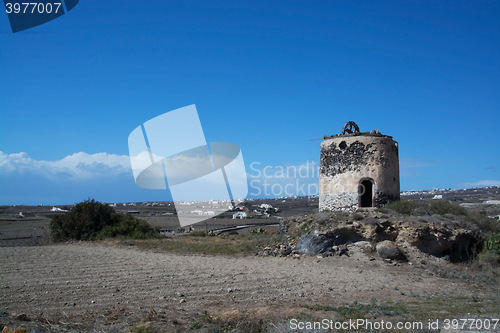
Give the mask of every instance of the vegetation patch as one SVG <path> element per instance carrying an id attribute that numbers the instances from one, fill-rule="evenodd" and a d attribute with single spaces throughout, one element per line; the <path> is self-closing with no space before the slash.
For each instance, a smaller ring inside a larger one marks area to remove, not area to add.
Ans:
<path id="1" fill-rule="evenodd" d="M 267 325 L 265 324 L 263 319 L 252 319 L 241 317 L 231 317 L 223 318 L 210 315 L 205 311 L 202 316 L 202 321 L 209 327 L 208 332 L 218 333 L 229 332 L 254 333 L 261 333 L 267 332 L 266 327 Z"/>
<path id="2" fill-rule="evenodd" d="M 156 332 L 146 327 L 140 326 L 134 326 L 131 330 L 130 332 L 133 333 L 154 333 Z"/>
<path id="3" fill-rule="evenodd" d="M 199 236 L 190 236 L 186 235 L 171 237 L 166 237 L 159 239 L 151 239 L 134 241 L 135 245 L 142 248 L 177 252 L 182 253 L 228 254 L 254 254 L 262 247 L 270 243 L 274 237 L 264 233 L 254 234 L 224 235 L 211 237 Z"/>
<path id="4" fill-rule="evenodd" d="M 119 236 L 126 238 L 141 239 L 157 238 L 161 237 L 159 227 L 153 228 L 145 221 L 137 218 L 129 214 L 113 213 L 110 219 L 110 225 L 105 226 L 97 236 L 98 239 L 107 238 L 113 238 Z"/>
<path id="5" fill-rule="evenodd" d="M 463 216 L 467 215 L 467 210 L 464 208 L 454 204 L 447 202 L 449 201 L 443 200 L 433 200 L 428 206 L 428 210 L 433 214 L 437 214 L 441 215 L 450 214 L 458 216 L 463 215 Z"/>
<path id="6" fill-rule="evenodd" d="M 500 233 L 500 223 L 496 220 L 480 213 L 467 213 L 466 220 L 471 223 L 478 226 L 482 233 L 487 236 L 491 236 L 495 233 Z"/>
<path id="7" fill-rule="evenodd" d="M 81 240 L 90 240 L 101 239 L 107 237 L 115 237 L 120 236 L 138 239 L 153 238 L 161 236 L 158 228 L 152 228 L 148 223 L 143 220 L 138 219 L 128 214 L 116 213 L 114 209 L 108 205 L 97 201 L 89 199 L 73 206 L 69 212 L 53 216 L 49 224 L 53 241 L 57 242 L 66 241 L 70 239 Z"/>
<path id="8" fill-rule="evenodd" d="M 489 237 L 485 240 L 485 248 L 488 250 L 500 255 L 500 233 L 496 233 Z"/>
<path id="9" fill-rule="evenodd" d="M 392 202 L 386 205 L 386 208 L 389 209 L 393 210 L 401 214 L 405 215 L 409 215 L 415 210 L 417 206 L 415 202 L 413 201 L 405 200 L 402 200 L 398 201 Z"/>
<path id="10" fill-rule="evenodd" d="M 382 316 L 387 316 L 392 317 L 396 316 L 401 317 L 409 317 L 409 310 L 403 305 L 399 304 L 396 302 L 388 302 L 380 305 L 376 299 L 372 299 L 371 303 L 367 304 L 362 304 L 355 301 L 351 306 L 347 305 L 343 306 L 308 305 L 304 305 L 305 308 L 315 311 L 323 311 L 327 312 L 334 311 L 339 315 L 338 319 L 343 320 L 366 318 L 368 314 L 375 318 Z"/>
<path id="11" fill-rule="evenodd" d="M 187 235 L 191 237 L 204 237 L 206 236 L 206 232 L 202 230 L 194 230 L 190 232 Z"/>
<path id="12" fill-rule="evenodd" d="M 450 318 L 450 315 L 463 315 L 467 314 L 486 317 L 498 314 L 500 310 L 500 297 L 497 295 L 487 299 L 480 299 L 476 296 L 467 297 L 463 296 L 440 295 L 429 297 L 420 297 L 415 294 L 413 298 L 407 301 L 378 303 L 375 298 L 368 304 L 362 304 L 355 301 L 352 304 L 339 306 L 327 305 L 303 305 L 304 308 L 317 312 L 336 312 L 335 320 L 364 319 L 372 317 L 372 319 L 381 317 L 390 318 L 404 318 L 405 321 L 421 321 L 426 323 L 430 319 L 443 319 Z M 314 312 L 311 316 L 315 317 Z"/>

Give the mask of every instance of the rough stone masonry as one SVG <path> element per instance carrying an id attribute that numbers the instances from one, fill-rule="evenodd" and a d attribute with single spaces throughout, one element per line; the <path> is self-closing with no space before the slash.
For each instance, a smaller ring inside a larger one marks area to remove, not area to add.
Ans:
<path id="1" fill-rule="evenodd" d="M 319 202 L 320 211 L 330 210 L 335 211 L 341 210 L 351 211 L 364 207 L 380 207 L 390 202 L 400 199 L 399 159 L 398 154 L 398 143 L 390 136 L 381 134 L 377 129 L 367 132 L 360 132 L 358 126 L 350 120 L 345 125 L 341 134 L 326 136 L 321 144 L 321 150 L 319 190 L 320 197 Z"/>

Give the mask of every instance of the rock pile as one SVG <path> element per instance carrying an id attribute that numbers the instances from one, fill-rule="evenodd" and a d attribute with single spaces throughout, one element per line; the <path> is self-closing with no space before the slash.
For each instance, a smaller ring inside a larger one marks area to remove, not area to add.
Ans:
<path id="1" fill-rule="evenodd" d="M 333 213 L 327 217 L 324 213 L 302 217 L 292 217 L 282 221 L 279 229 L 281 238 L 286 240 L 275 245 L 266 247 L 255 255 L 268 256 L 293 256 L 297 257 L 303 254 L 328 256 L 335 255 L 349 255 L 349 251 L 354 249 L 377 256 L 381 259 L 402 261 L 425 255 L 433 256 L 439 258 L 447 258 L 443 261 L 459 262 L 467 260 L 474 251 L 474 247 L 481 242 L 480 232 L 477 226 L 468 224 L 463 217 L 455 216 L 403 216 L 396 214 L 383 214 L 376 211 L 349 213 Z"/>
<path id="2" fill-rule="evenodd" d="M 256 255 L 265 256 L 271 256 L 275 257 L 277 256 L 300 255 L 300 251 L 296 249 L 295 245 L 291 245 L 288 243 L 279 243 L 275 245 L 271 247 L 272 246 L 266 246 L 261 252 L 257 253 L 256 254 Z"/>

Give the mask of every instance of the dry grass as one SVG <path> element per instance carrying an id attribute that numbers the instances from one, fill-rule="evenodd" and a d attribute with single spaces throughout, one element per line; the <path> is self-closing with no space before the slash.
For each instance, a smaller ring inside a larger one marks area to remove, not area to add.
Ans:
<path id="1" fill-rule="evenodd" d="M 368 303 L 363 304 L 355 301 L 348 305 L 296 304 L 283 308 L 270 307 L 248 308 L 244 311 L 237 311 L 205 312 L 198 321 L 211 331 L 220 332 L 227 332 L 235 329 L 239 332 L 274 332 L 273 328 L 278 328 L 280 332 L 294 332 L 289 325 L 290 319 L 294 318 L 304 322 L 309 321 L 314 321 L 318 322 L 325 318 L 337 321 L 343 321 L 351 319 L 368 319 L 372 321 L 385 321 L 422 322 L 425 329 L 429 320 L 455 318 L 465 318 L 469 316 L 489 318 L 497 315 L 500 311 L 500 297 L 496 294 L 487 299 L 480 299 L 475 296 L 470 297 L 441 295 L 433 297 L 419 297 L 415 296 L 407 301 L 399 302 L 379 302 L 375 299 Z"/>
<path id="2" fill-rule="evenodd" d="M 226 235 L 214 237 L 192 236 L 185 236 L 167 237 L 162 239 L 134 240 L 133 243 L 140 248 L 168 251 L 180 253 L 193 253 L 216 254 L 253 254 L 274 240 L 274 236 L 263 233 L 258 234 L 252 234 Z"/>

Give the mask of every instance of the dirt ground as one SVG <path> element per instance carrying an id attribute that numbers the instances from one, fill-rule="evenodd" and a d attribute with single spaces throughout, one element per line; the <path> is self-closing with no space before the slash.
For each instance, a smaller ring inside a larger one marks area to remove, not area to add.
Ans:
<path id="1" fill-rule="evenodd" d="M 186 255 L 145 250 L 118 242 L 89 242 L 36 246 L 48 242 L 47 222 L 55 214 L 47 207 L 3 206 L 0 211 L 0 326 L 11 325 L 42 329 L 47 332 L 129 332 L 132 327 L 143 324 L 156 332 L 219 332 L 209 325 L 216 319 L 256 322 L 260 319 L 282 319 L 282 324 L 269 332 L 297 332 L 286 328 L 286 318 L 337 318 L 338 312 L 310 308 L 353 306 L 357 300 L 360 304 L 393 302 L 414 307 L 432 307 L 428 316 L 462 318 L 475 311 L 474 316 L 491 319 L 500 317 L 500 286 L 475 279 L 442 277 L 438 269 L 464 270 L 468 268 L 440 262 L 437 269 L 429 263 L 404 263 L 394 266 L 360 253 L 352 253 L 350 257 L 341 256 L 322 258 L 303 256 L 299 259 L 273 257 Z M 308 214 L 317 209 L 317 202 L 299 198 L 295 200 L 266 200 L 283 211 L 278 215 Z M 499 199 L 498 188 L 489 188 L 482 190 L 467 190 L 459 193 L 464 202 Z M 151 214 L 164 212 L 161 207 L 140 207 L 140 218 L 147 218 L 153 225 L 175 226 L 174 222 Z M 212 219 L 208 229 L 230 226 L 242 221 L 227 219 Z M 250 221 L 256 224 L 270 224 L 275 218 Z M 27 216 L 23 220 L 15 217 L 21 210 Z"/>
<path id="2" fill-rule="evenodd" d="M 416 297 L 429 297 L 442 295 L 480 299 L 499 294 L 497 286 L 481 285 L 464 281 L 440 278 L 429 270 L 404 263 L 396 267 L 376 259 L 371 261 L 367 255 L 357 252 L 348 257 L 331 257 L 319 259 L 308 255 L 298 259 L 271 257 L 239 257 L 196 255 L 183 255 L 156 252 L 122 244 L 101 242 L 81 243 L 40 246 L 0 247 L 0 323 L 4 325 L 21 325 L 28 328 L 41 327 L 48 332 L 71 331 L 122 332 L 139 323 L 155 322 L 165 332 L 184 332 L 206 312 L 223 316 L 241 316 L 255 319 L 269 315 L 287 317 L 287 313 L 306 305 L 322 304 L 340 306 L 354 301 L 367 302 L 371 300 L 404 302 Z"/>

